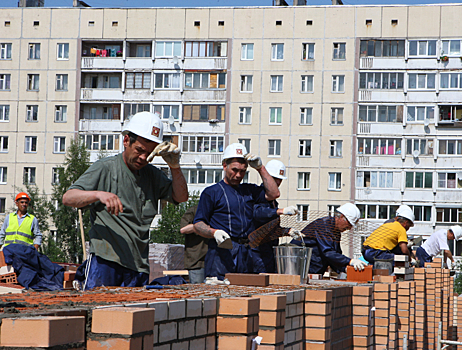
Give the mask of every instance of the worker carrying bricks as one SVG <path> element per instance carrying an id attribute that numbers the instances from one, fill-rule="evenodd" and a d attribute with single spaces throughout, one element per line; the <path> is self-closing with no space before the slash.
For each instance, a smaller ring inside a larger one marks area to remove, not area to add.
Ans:
<path id="1" fill-rule="evenodd" d="M 15 203 L 18 209 L 13 213 L 11 213 L 6 217 L 0 230 L 0 248 L 8 246 L 10 244 L 20 244 L 26 246 L 33 246 L 38 250 L 42 241 L 42 235 L 40 231 L 37 218 L 27 212 L 30 201 L 31 200 L 28 194 L 24 192 L 19 192 L 15 198 Z"/>
<path id="2" fill-rule="evenodd" d="M 448 245 L 448 240 L 460 240 L 462 236 L 462 229 L 459 225 L 455 225 L 447 229 L 441 229 L 434 232 L 421 246 L 417 248 L 416 252 L 416 256 L 420 267 L 424 267 L 426 262 L 432 262 L 434 256 L 438 255 L 442 250 L 444 258 L 443 260 L 446 264 L 448 257 L 454 265 L 455 262 L 451 252 Z"/>
<path id="3" fill-rule="evenodd" d="M 314 221 L 300 231 L 303 236 L 303 240 L 306 246 L 312 248 L 312 252 L 309 272 L 312 274 L 324 274 L 329 266 L 337 273 L 344 272 L 347 265 L 353 266 L 357 270 L 363 270 L 367 264 L 363 261 L 358 259 L 352 259 L 342 254 L 340 243 L 342 233 L 353 228 L 360 219 L 360 212 L 356 205 L 350 203 L 346 203 L 336 209 L 333 216 L 328 216 L 320 218 Z M 292 244 L 301 245 L 301 240 L 295 239 L 291 241 Z"/>
<path id="4" fill-rule="evenodd" d="M 410 260 L 415 261 L 412 251 L 408 247 L 407 231 L 414 226 L 415 217 L 411 208 L 406 205 L 401 205 L 396 212 L 396 216 L 394 221 L 385 223 L 372 232 L 370 236 L 364 241 L 362 249 L 362 253 L 364 257 L 369 263 L 374 264 L 375 259 L 379 259 L 383 260 L 390 259 L 394 259 L 394 255 L 408 255 Z"/>
<path id="5" fill-rule="evenodd" d="M 188 187 L 179 165 L 180 151 L 177 146 L 169 142 L 163 142 L 163 125 L 157 113 L 141 112 L 134 115 L 124 123 L 122 134 L 123 138 L 124 151 L 120 154 L 98 160 L 75 182 L 63 196 L 63 204 L 77 208 L 89 208 L 92 225 L 90 232 L 90 256 L 87 262 L 86 273 L 85 290 L 100 286 L 141 286 L 149 282 L 149 264 L 148 260 L 150 228 L 151 223 L 158 210 L 158 200 L 166 200 L 173 203 L 185 202 L 188 198 Z M 168 178 L 163 171 L 149 163 L 154 156 L 161 156 L 170 168 L 172 179 Z"/>
<path id="6" fill-rule="evenodd" d="M 283 208 L 279 208 L 279 204 L 276 200 L 268 201 L 265 199 L 263 203 L 258 203 L 254 205 L 254 220 L 255 228 L 258 228 L 277 218 L 282 215 L 294 215 L 298 213 L 297 206 L 290 206 Z M 255 273 L 276 273 L 276 264 L 273 247 L 278 245 L 279 240 L 277 239 L 262 244 L 252 249 L 253 271 Z M 268 172 L 273 178 L 276 184 L 279 188 L 283 180 L 287 179 L 286 174 L 286 167 L 281 161 L 273 159 L 266 164 L 266 168 Z M 263 190 L 263 184 L 261 186 Z"/>
<path id="7" fill-rule="evenodd" d="M 251 249 L 248 243 L 248 236 L 255 228 L 253 222 L 253 210 L 255 203 L 265 200 L 272 201 L 279 197 L 279 190 L 274 180 L 263 165 L 260 157 L 249 153 L 241 143 L 232 143 L 225 149 L 222 162 L 224 173 L 224 179 L 218 183 L 207 188 L 202 192 L 194 221 L 194 227 L 197 233 L 209 239 L 208 251 L 205 260 L 205 277 L 216 277 L 222 281 L 226 273 L 253 273 L 253 267 L 251 255 Z M 241 183 L 246 173 L 249 164 L 254 169 L 261 175 L 263 183 L 262 187 L 255 184 Z"/>

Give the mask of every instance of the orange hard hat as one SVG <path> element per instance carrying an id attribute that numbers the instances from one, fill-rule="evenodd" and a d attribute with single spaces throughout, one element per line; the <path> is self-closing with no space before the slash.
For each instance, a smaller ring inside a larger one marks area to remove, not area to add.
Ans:
<path id="1" fill-rule="evenodd" d="M 15 199 L 15 201 L 19 201 L 17 200 L 22 199 L 24 198 L 29 200 L 30 202 L 30 198 L 28 194 L 24 192 L 19 192 L 21 193 L 18 193 Z"/>

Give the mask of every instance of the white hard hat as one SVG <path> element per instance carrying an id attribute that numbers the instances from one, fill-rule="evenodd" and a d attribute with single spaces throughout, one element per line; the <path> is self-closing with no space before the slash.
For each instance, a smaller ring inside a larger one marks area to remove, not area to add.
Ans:
<path id="1" fill-rule="evenodd" d="M 122 133 L 124 136 L 130 132 L 146 139 L 152 141 L 159 143 L 163 143 L 163 124 L 160 118 L 160 114 L 145 111 L 137 113 L 124 122 Z"/>
<path id="2" fill-rule="evenodd" d="M 288 178 L 284 175 L 286 175 L 286 168 L 284 164 L 281 161 L 272 159 L 266 165 L 266 169 L 271 176 L 280 179 L 284 180 Z"/>
<path id="3" fill-rule="evenodd" d="M 225 161 L 226 159 L 237 158 L 244 158 L 244 157 L 247 153 L 246 147 L 243 144 L 239 143 L 234 143 L 227 146 L 223 154 L 223 159 L 221 160 Z"/>
<path id="4" fill-rule="evenodd" d="M 415 219 L 415 216 L 413 210 L 407 205 L 400 205 L 396 212 L 396 216 L 399 216 L 407 219 L 414 223 Z"/>
<path id="5" fill-rule="evenodd" d="M 451 226 L 450 229 L 453 233 L 456 241 L 462 238 L 462 228 L 458 225 L 453 225 L 455 226 Z"/>
<path id="6" fill-rule="evenodd" d="M 351 225 L 355 225 L 360 218 L 360 211 L 357 207 L 357 206 L 351 203 L 345 203 L 337 209 L 337 213 L 338 212 L 342 214 L 346 217 L 348 221 Z"/>

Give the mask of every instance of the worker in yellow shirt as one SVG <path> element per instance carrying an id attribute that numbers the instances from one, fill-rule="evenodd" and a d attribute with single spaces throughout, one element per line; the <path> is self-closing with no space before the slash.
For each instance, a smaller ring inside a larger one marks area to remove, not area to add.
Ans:
<path id="1" fill-rule="evenodd" d="M 374 264 L 375 259 L 394 259 L 394 255 L 408 255 L 410 262 L 413 258 L 412 252 L 408 247 L 407 231 L 414 226 L 415 217 L 411 208 L 406 205 L 401 205 L 397 211 L 395 221 L 383 224 L 370 235 L 363 244 L 362 254 L 369 263 Z"/>

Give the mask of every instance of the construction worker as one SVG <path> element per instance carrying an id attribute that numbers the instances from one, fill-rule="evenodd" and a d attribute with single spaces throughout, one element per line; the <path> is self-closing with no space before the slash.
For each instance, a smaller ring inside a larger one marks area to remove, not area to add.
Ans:
<path id="1" fill-rule="evenodd" d="M 421 246 L 417 248 L 416 253 L 417 260 L 419 260 L 419 266 L 423 268 L 426 262 L 432 262 L 432 258 L 437 255 L 443 250 L 444 259 L 442 260 L 446 263 L 448 257 L 452 263 L 455 263 L 454 259 L 448 245 L 448 240 L 454 240 L 458 241 L 462 236 L 462 229 L 459 225 L 455 225 L 447 229 L 442 229 L 438 230 L 431 235 Z"/>
<path id="2" fill-rule="evenodd" d="M 270 201 L 265 200 L 264 203 L 258 203 L 254 205 L 254 222 L 255 228 L 258 228 L 282 215 L 294 215 L 298 213 L 296 206 L 290 206 L 283 208 L 278 208 L 278 203 L 276 200 Z M 260 273 L 264 272 L 268 273 L 272 273 L 276 272 L 276 266 L 273 247 L 278 245 L 278 239 L 262 244 L 256 248 L 252 248 L 253 270 L 254 273 Z M 266 165 L 266 169 L 273 178 L 279 188 L 283 180 L 287 179 L 286 174 L 286 167 L 281 161 L 272 159 Z M 261 185 L 262 189 L 263 191 L 263 185 Z"/>
<path id="3" fill-rule="evenodd" d="M 209 239 L 208 251 L 205 260 L 205 277 L 215 277 L 222 281 L 226 273 L 230 272 L 241 273 L 249 273 L 253 272 L 252 260 L 248 243 L 248 235 L 254 230 L 253 219 L 253 209 L 256 202 L 271 201 L 279 197 L 279 190 L 274 180 L 263 165 L 260 157 L 247 153 L 246 147 L 239 143 L 230 144 L 225 150 L 222 163 L 224 172 L 224 179 L 218 183 L 207 188 L 202 192 L 194 221 L 194 227 L 197 233 Z M 246 173 L 248 165 L 256 169 L 262 178 L 264 191 L 259 185 L 245 183 L 241 183 Z"/>
<path id="4" fill-rule="evenodd" d="M 363 244 L 362 251 L 363 256 L 369 263 L 374 264 L 375 259 L 394 259 L 394 255 L 408 255 L 411 262 L 414 258 L 412 252 L 408 247 L 407 231 L 414 226 L 415 217 L 411 208 L 406 205 L 401 205 L 396 212 L 395 221 L 391 222 L 385 223 L 372 232 L 372 234 L 367 238 Z"/>
<path id="5" fill-rule="evenodd" d="M 18 208 L 16 212 L 10 214 L 6 217 L 0 230 L 0 248 L 8 246 L 10 244 L 19 244 L 27 246 L 33 246 L 38 250 L 42 241 L 42 235 L 39 229 L 37 218 L 27 212 L 30 202 L 30 198 L 28 194 L 24 192 L 19 192 L 15 198 L 15 203 Z"/>
<path id="6" fill-rule="evenodd" d="M 352 229 L 360 219 L 360 212 L 356 205 L 347 202 L 335 210 L 334 216 L 328 216 L 315 220 L 304 228 L 300 233 L 304 236 L 303 240 L 306 246 L 312 248 L 312 252 L 309 272 L 312 274 L 324 274 L 329 266 L 337 273 L 344 272 L 347 265 L 353 266 L 357 270 L 363 270 L 367 264 L 359 259 L 352 259 L 342 254 L 340 243 L 342 232 Z M 295 239 L 291 243 L 301 246 L 301 241 Z"/>
<path id="7" fill-rule="evenodd" d="M 163 125 L 157 113 L 141 112 L 134 115 L 124 123 L 122 134 L 123 138 L 124 151 L 120 154 L 98 160 L 75 182 L 63 196 L 63 204 L 73 207 L 90 209 L 92 226 L 90 230 L 90 256 L 87 263 L 84 289 L 89 289 L 99 286 L 140 286 L 148 283 L 149 273 L 149 229 L 152 221 L 158 210 L 158 200 L 166 200 L 174 203 L 185 202 L 188 198 L 187 184 L 179 165 L 180 151 L 176 145 L 163 141 Z M 172 179 L 168 178 L 163 171 L 147 163 L 156 155 L 160 155 L 170 168 Z"/>

